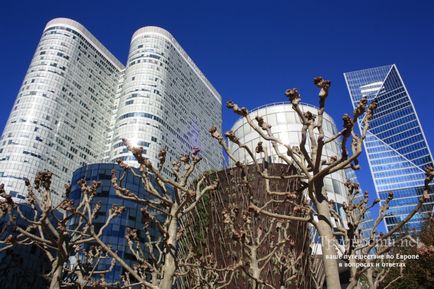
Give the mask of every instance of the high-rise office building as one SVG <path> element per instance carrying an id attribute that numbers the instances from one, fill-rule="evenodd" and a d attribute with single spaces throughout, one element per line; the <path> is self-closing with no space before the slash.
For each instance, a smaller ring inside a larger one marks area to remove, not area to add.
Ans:
<path id="1" fill-rule="evenodd" d="M 13 195 L 22 198 L 25 191 L 23 178 L 34 176 L 38 170 L 48 169 L 54 173 L 54 188 L 56 196 L 60 196 L 63 184 L 69 179 L 74 169 L 82 164 L 94 162 L 103 158 L 103 154 L 110 142 L 108 135 L 111 114 L 115 107 L 116 92 L 124 67 L 112 54 L 81 25 L 73 21 L 65 19 L 55 19 L 47 24 L 20 89 L 3 133 L 0 144 L 0 180 Z"/>
<path id="2" fill-rule="evenodd" d="M 170 33 L 159 27 L 144 27 L 134 33 L 126 67 L 118 60 L 82 25 L 70 19 L 58 18 L 49 22 L 44 30 L 0 140 L 0 183 L 6 184 L 6 190 L 19 199 L 24 199 L 26 194 L 23 178 L 31 178 L 38 170 L 48 169 L 54 173 L 52 188 L 56 201 L 60 200 L 64 183 L 71 179 L 72 171 L 86 164 L 112 160 L 119 158 L 135 163 L 121 142 L 121 138 L 128 138 L 133 144 L 144 148 L 144 156 L 157 163 L 159 148 L 168 147 L 168 162 L 195 147 L 201 148 L 205 166 L 219 168 L 222 161 L 218 144 L 211 139 L 207 130 L 213 126 L 221 127 L 221 97 Z"/>
<path id="3" fill-rule="evenodd" d="M 421 195 L 424 183 L 424 167 L 433 164 L 433 159 L 412 101 L 395 64 L 345 73 L 345 78 L 354 108 L 362 97 L 367 97 L 369 101 L 377 99 L 378 105 L 367 133 L 365 148 L 375 187 L 378 196 L 381 200 L 385 200 L 390 192 L 394 192 L 394 198 L 390 204 L 390 208 L 385 219 L 388 231 L 392 228 L 406 216 L 416 205 Z M 420 229 L 424 219 L 432 212 L 434 200 L 434 189 L 431 185 L 429 201 L 424 204 L 422 208 L 410 221 L 407 226 L 408 229 Z"/>
<path id="4" fill-rule="evenodd" d="M 115 121 L 111 159 L 120 158 L 130 162 L 132 157 L 122 144 L 122 138 L 126 138 L 138 145 L 144 146 L 146 156 L 155 161 L 160 147 L 167 146 L 169 153 L 168 160 L 170 164 L 174 157 L 190 151 L 194 146 L 202 149 L 201 154 L 210 167 L 219 168 L 222 160 L 218 144 L 208 135 L 208 129 L 214 125 L 221 126 L 221 97 L 170 33 L 158 27 L 145 27 L 136 31 L 132 37 L 127 65 L 124 75 Z"/>

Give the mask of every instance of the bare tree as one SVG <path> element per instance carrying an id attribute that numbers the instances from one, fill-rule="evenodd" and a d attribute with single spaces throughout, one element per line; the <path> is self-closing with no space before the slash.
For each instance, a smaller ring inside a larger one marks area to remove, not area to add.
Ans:
<path id="1" fill-rule="evenodd" d="M 138 172 L 123 161 L 117 161 L 126 172 L 130 172 L 142 180 L 145 190 L 149 193 L 149 197 L 143 198 L 121 186 L 121 182 L 125 175 L 117 176 L 113 172 L 112 183 L 117 195 L 121 198 L 133 201 L 141 205 L 142 218 L 144 223 L 143 229 L 146 233 L 146 240 L 141 243 L 135 230 L 129 230 L 126 237 L 128 241 L 129 248 L 138 262 L 134 265 L 130 266 L 102 242 L 97 241 L 126 271 L 123 281 L 124 287 L 128 288 L 134 285 L 139 285 L 143 288 L 164 289 L 171 289 L 177 278 L 185 271 L 180 269 L 179 241 L 184 233 L 184 229 L 179 223 L 193 210 L 204 195 L 218 186 L 217 182 L 207 182 L 207 175 L 200 176 L 194 184 L 191 180 L 196 167 L 201 160 L 198 149 L 194 149 L 191 154 L 181 156 L 171 164 L 171 173 L 173 177 L 166 177 L 162 172 L 166 159 L 166 150 L 162 149 L 159 154 L 159 162 L 156 167 L 147 159 L 142 156 L 143 148 L 133 146 L 129 141 L 123 140 L 130 152 L 134 155 L 139 165 Z M 151 227 L 156 229 L 158 233 L 153 235 L 149 232 Z"/>
<path id="2" fill-rule="evenodd" d="M 203 280 L 208 280 L 210 288 L 217 284 L 222 288 L 231 281 L 235 268 L 218 269 L 209 257 L 201 256 L 196 257 L 179 255 L 180 241 L 186 230 L 181 224 L 189 215 L 206 193 L 216 188 L 218 182 L 209 180 L 206 174 L 200 176 L 194 175 L 194 170 L 201 159 L 198 148 L 188 155 L 183 155 L 171 165 L 172 177 L 165 177 L 162 173 L 166 158 L 166 149 L 161 149 L 159 156 L 159 162 L 155 168 L 148 159 L 143 158 L 141 149 L 133 146 L 125 140 L 126 145 L 136 158 L 139 164 L 138 171 L 119 160 L 119 164 L 124 170 L 122 177 L 113 172 L 112 183 L 117 195 L 121 198 L 135 202 L 140 205 L 143 224 L 142 232 L 132 229 L 127 229 L 125 237 L 130 251 L 136 260 L 134 264 L 120 257 L 117 252 L 104 242 L 104 232 L 114 218 L 124 212 L 124 207 L 114 205 L 100 228 L 96 230 L 94 225 L 96 217 L 102 205 L 93 201 L 101 182 L 88 183 L 84 180 L 80 180 L 81 197 L 78 204 L 69 199 L 70 185 L 66 186 L 66 198 L 57 206 L 53 206 L 51 199 L 51 172 L 41 172 L 36 176 L 34 189 L 27 180 L 28 194 L 27 202 L 32 207 L 32 215 L 26 214 L 1 187 L 0 195 L 1 199 L 0 206 L 1 217 L 8 218 L 2 231 L 6 233 L 6 227 L 14 226 L 16 219 L 20 218 L 30 225 L 26 227 L 15 226 L 13 232 L 0 242 L 3 246 L 0 250 L 6 250 L 16 245 L 36 245 L 45 253 L 51 265 L 51 270 L 46 275 L 52 289 L 71 287 L 83 288 L 87 286 L 107 287 L 113 285 L 105 281 L 104 274 L 110 272 L 117 263 L 126 271 L 121 280 L 121 288 L 140 288 L 169 289 L 185 274 L 193 274 L 197 284 L 203 284 Z M 122 186 L 122 182 L 127 172 L 131 172 L 142 181 L 147 197 L 141 198 L 137 192 L 132 192 Z M 111 259 L 109 268 L 100 269 L 103 260 L 107 263 L 106 259 Z M 139 233 L 144 233 L 144 240 L 139 237 Z M 206 262 L 208 266 L 198 267 Z"/>
<path id="3" fill-rule="evenodd" d="M 368 192 L 365 192 L 362 200 L 358 202 L 353 201 L 359 192 L 359 184 L 348 181 L 347 185 L 349 192 L 349 203 L 344 206 L 347 218 L 347 228 L 343 227 L 344 222 L 336 212 L 331 208 L 332 216 L 336 219 L 338 226 L 339 234 L 343 236 L 345 241 L 344 255 L 349 263 L 350 271 L 351 275 L 349 288 L 365 288 L 374 289 L 379 287 L 381 283 L 387 276 L 393 267 L 389 265 L 387 267 L 380 264 L 386 262 L 397 262 L 386 258 L 387 254 L 392 251 L 395 247 L 406 246 L 417 246 L 417 242 L 411 235 L 406 232 L 401 232 L 401 230 L 410 219 L 419 211 L 422 206 L 429 198 L 430 183 L 434 177 L 434 169 L 428 166 L 425 171 L 426 175 L 423 192 L 416 207 L 400 222 L 395 225 L 390 231 L 384 234 L 376 232 L 379 225 L 386 215 L 390 203 L 393 199 L 393 194 L 391 191 L 388 197 L 381 206 L 373 227 L 370 233 L 369 239 L 365 240 L 361 234 L 360 226 L 363 220 L 365 213 L 379 203 L 379 199 L 374 200 L 372 204 L 368 206 Z M 388 284 L 394 283 L 403 276 L 400 274 Z M 372 258 L 358 258 L 358 256 L 368 256 L 369 254 Z M 365 280 L 365 286 L 361 287 L 361 279 Z M 396 263 L 398 266 L 402 264 Z"/>
<path id="4" fill-rule="evenodd" d="M 289 200 L 305 192 L 311 202 L 306 202 L 301 215 L 298 210 L 286 215 L 269 208 L 273 201 L 260 204 L 252 200 L 250 209 L 265 216 L 287 221 L 301 221 L 308 222 L 314 226 L 321 238 L 322 258 L 327 286 L 334 289 L 341 288 L 337 260 L 332 256 L 338 256 L 335 229 L 332 220 L 338 216 L 333 208 L 333 201 L 328 198 L 324 186 L 324 178 L 332 173 L 346 169 L 359 170 L 358 158 L 362 150 L 362 143 L 365 138 L 369 127 L 369 123 L 377 106 L 375 98 L 369 105 L 367 98 L 363 97 L 355 109 L 351 118 L 347 113 L 343 117 L 343 129 L 326 140 L 323 128 L 323 118 L 326 100 L 331 82 L 320 77 L 316 77 L 313 82 L 319 89 L 319 106 L 316 115 L 309 111 L 303 112 L 299 105 L 301 98 L 297 89 L 289 89 L 284 93 L 288 98 L 302 125 L 301 140 L 298 146 L 292 146 L 283 142 L 272 133 L 271 127 L 262 116 L 256 116 L 254 121 L 245 107 L 240 107 L 232 101 L 227 102 L 227 107 L 239 115 L 266 141 L 270 142 L 274 152 L 283 163 L 297 168 L 299 174 L 277 176 L 277 178 L 300 178 L 304 184 L 297 190 L 279 193 L 283 195 L 287 195 Z M 260 165 L 259 161 L 266 152 L 261 141 L 254 151 L 240 141 L 233 132 L 229 131 L 225 135 L 228 140 L 247 152 L 256 168 L 258 175 L 268 180 L 276 177 L 271 176 Z M 229 149 L 223 137 L 216 129 L 212 128 L 210 133 L 222 146 L 228 155 L 238 167 L 246 166 L 236 158 Z M 340 148 L 341 154 L 324 160 L 323 153 L 324 147 L 339 139 L 341 144 Z M 402 223 L 407 222 L 422 205 L 418 205 L 415 209 Z M 356 133 L 355 126 L 359 120 L 361 124 L 361 131 Z M 384 216 L 382 213 L 374 228 L 374 232 Z M 347 149 L 347 143 L 351 143 L 351 150 Z M 341 229 L 347 225 L 343 221 Z M 426 200 L 425 195 L 421 202 Z M 393 234 L 396 230 L 387 235 Z"/>
<path id="5" fill-rule="evenodd" d="M 94 241 L 103 234 L 110 221 L 121 213 L 124 208 L 118 207 L 112 207 L 105 224 L 96 233 L 92 222 L 101 207 L 98 203 L 92 207 L 91 202 L 100 183 L 96 182 L 90 185 L 81 182 L 82 199 L 77 206 L 69 199 L 70 186 L 66 185 L 66 198 L 57 206 L 53 205 L 51 196 L 52 192 L 50 188 L 52 173 L 47 171 L 37 173 L 34 182 L 34 188 L 26 179 L 27 193 L 27 202 L 31 209 L 31 214 L 23 212 L 21 206 L 15 203 L 10 195 L 6 193 L 2 184 L 0 191 L 2 216 L 7 217 L 6 226 L 13 226 L 13 231 L 8 234 L 4 240 L 0 241 L 1 247 L 0 251 L 4 251 L 14 246 L 20 245 L 27 246 L 36 246 L 44 252 L 52 268 L 45 276 L 49 282 L 50 289 L 65 288 L 71 286 L 78 288 L 83 288 L 94 283 L 92 276 L 98 275 L 100 279 L 103 275 L 111 270 L 114 264 L 102 272 L 97 269 L 100 261 L 109 257 L 98 247 L 87 246 Z M 16 225 L 17 219 L 24 221 L 27 225 L 26 227 Z M 3 228 L 3 233 L 9 232 Z"/>

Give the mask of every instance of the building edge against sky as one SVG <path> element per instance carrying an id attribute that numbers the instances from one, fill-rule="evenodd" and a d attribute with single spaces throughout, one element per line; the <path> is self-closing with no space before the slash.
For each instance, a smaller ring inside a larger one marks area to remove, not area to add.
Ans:
<path id="1" fill-rule="evenodd" d="M 130 50 L 119 99 L 119 105 L 116 115 L 110 160 L 120 158 L 134 165 L 135 161 L 122 144 L 122 138 L 126 138 L 138 145 L 144 147 L 145 156 L 149 158 L 154 162 L 158 161 L 158 152 L 161 147 L 168 147 L 168 159 L 170 163 L 182 154 L 190 152 L 194 146 L 202 150 L 201 154 L 210 167 L 221 167 L 221 155 L 215 154 L 218 149 L 218 144 L 208 135 L 208 129 L 214 125 L 221 127 L 222 118 L 221 97 L 170 33 L 161 28 L 152 26 L 142 28 L 136 31 L 132 37 Z"/>
<path id="2" fill-rule="evenodd" d="M 25 198 L 24 178 L 31 178 L 38 170 L 48 169 L 54 173 L 53 186 L 55 203 L 59 201 L 63 192 L 63 185 L 70 179 L 74 170 L 83 165 L 122 158 L 135 164 L 120 143 L 121 138 L 128 138 L 135 144 L 144 148 L 145 156 L 155 163 L 160 148 L 168 146 L 168 160 L 190 151 L 194 147 L 200 147 L 204 160 L 204 167 L 222 167 L 222 157 L 213 152 L 221 150 L 208 134 L 209 126 L 221 127 L 221 97 L 170 33 L 160 27 L 145 27 L 138 29 L 132 38 L 128 60 L 126 67 L 118 60 L 82 25 L 71 19 L 57 18 L 47 23 L 20 89 L 0 141 L 0 181 L 11 194 L 19 199 Z"/>
<path id="3" fill-rule="evenodd" d="M 391 190 L 394 194 L 394 198 L 391 202 L 389 211 L 385 218 L 386 227 L 389 231 L 408 214 L 417 204 L 423 189 L 425 173 L 423 169 L 427 166 L 433 165 L 432 155 L 419 120 L 413 103 L 395 64 L 344 73 L 346 82 L 353 106 L 354 108 L 362 97 L 367 97 L 369 102 L 374 99 L 378 99 L 378 107 L 371 122 L 364 145 L 377 195 L 384 202 Z M 430 184 L 430 199 L 424 204 L 422 208 L 410 221 L 407 225 L 407 229 L 414 229 L 419 230 L 423 224 L 423 220 L 432 214 L 434 199 L 434 185 Z"/>

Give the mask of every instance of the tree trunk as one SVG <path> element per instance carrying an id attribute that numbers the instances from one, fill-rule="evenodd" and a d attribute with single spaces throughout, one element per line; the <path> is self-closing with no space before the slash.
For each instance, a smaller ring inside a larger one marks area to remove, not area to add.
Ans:
<path id="1" fill-rule="evenodd" d="M 367 270 L 365 275 L 367 278 L 369 289 L 374 289 L 377 287 L 374 285 L 373 270 L 371 268 L 367 268 L 369 269 Z"/>
<path id="2" fill-rule="evenodd" d="M 358 277 L 357 279 L 356 275 L 357 273 L 356 264 L 356 259 L 352 258 L 349 260 L 350 268 L 350 273 L 351 275 L 347 289 L 360 289 Z"/>
<path id="3" fill-rule="evenodd" d="M 59 261 L 61 260 L 56 260 L 53 265 L 56 268 L 51 279 L 50 284 L 50 289 L 59 289 L 61 284 L 62 271 L 63 267 L 63 262 Z"/>
<path id="4" fill-rule="evenodd" d="M 251 245 L 250 250 L 250 269 L 253 279 L 254 279 L 252 283 L 252 289 L 258 289 L 260 285 L 260 284 L 256 281 L 260 279 L 260 273 L 261 273 L 258 262 L 257 257 L 257 248 L 255 245 Z"/>
<path id="5" fill-rule="evenodd" d="M 173 216 L 178 208 L 177 204 L 174 204 L 171 209 L 172 218 L 169 225 L 168 234 L 169 236 L 167 242 L 167 252 L 165 256 L 165 261 L 163 267 L 163 278 L 160 284 L 159 289 L 171 289 L 173 282 L 176 269 L 176 262 L 175 258 L 176 254 L 177 238 L 178 220 L 176 216 Z"/>
<path id="6" fill-rule="evenodd" d="M 341 289 L 337 260 L 333 258 L 338 254 L 335 247 L 335 238 L 333 235 L 332 229 L 330 221 L 330 214 L 328 204 L 326 200 L 322 200 L 317 202 L 316 203 L 319 215 L 319 220 L 317 226 L 321 239 L 322 251 L 322 255 L 324 266 L 326 281 L 328 289 Z"/>

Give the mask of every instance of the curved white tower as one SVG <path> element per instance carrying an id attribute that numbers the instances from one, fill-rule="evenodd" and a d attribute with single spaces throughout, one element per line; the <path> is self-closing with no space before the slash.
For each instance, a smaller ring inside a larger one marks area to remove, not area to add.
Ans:
<path id="1" fill-rule="evenodd" d="M 51 21 L 46 26 L 22 85 L 0 141 L 0 183 L 4 183 L 7 191 L 19 199 L 25 199 L 26 192 L 23 179 L 33 177 L 37 171 L 48 169 L 54 173 L 53 187 L 56 203 L 64 191 L 63 186 L 71 177 L 73 170 L 86 164 L 113 160 L 119 158 L 131 161 L 132 156 L 121 143 L 121 138 L 126 138 L 145 149 L 145 156 L 155 163 L 161 147 L 168 147 L 167 163 L 196 147 L 200 148 L 204 160 L 200 170 L 221 168 L 223 159 L 218 144 L 209 136 L 208 129 L 213 126 L 220 127 L 222 115 L 220 96 L 169 32 L 157 27 L 143 27 L 133 34 L 128 61 L 126 68 L 88 31 L 81 24 L 69 19 L 59 18 Z"/>
<path id="2" fill-rule="evenodd" d="M 101 160 L 109 140 L 110 121 L 112 112 L 115 108 L 115 98 L 121 71 L 125 68 L 105 47 L 80 24 L 70 19 L 58 18 L 49 22 L 46 26 L 21 87 L 3 133 L 0 144 L 0 182 L 6 184 L 6 190 L 16 197 L 23 199 L 25 192 L 23 177 L 31 178 L 37 171 L 47 169 L 54 173 L 53 186 L 55 196 L 60 196 L 63 192 L 63 186 L 75 169 L 84 164 Z"/>
<path id="3" fill-rule="evenodd" d="M 204 76 L 171 34 L 162 28 L 154 27 L 145 27 L 136 31 L 132 37 L 128 61 L 121 93 L 116 119 L 111 157 L 115 159 L 120 158 L 130 162 L 133 157 L 126 150 L 122 143 L 122 138 L 126 138 L 132 141 L 137 145 L 144 147 L 145 156 L 155 163 L 158 161 L 158 152 L 161 147 L 169 148 L 169 164 L 175 158 L 195 147 L 201 148 L 203 156 L 209 167 L 220 168 L 222 161 L 221 155 L 214 152 L 220 151 L 217 143 L 209 136 L 208 129 L 214 126 L 221 127 L 221 97 Z M 132 161 L 132 166 L 137 163 Z"/>

